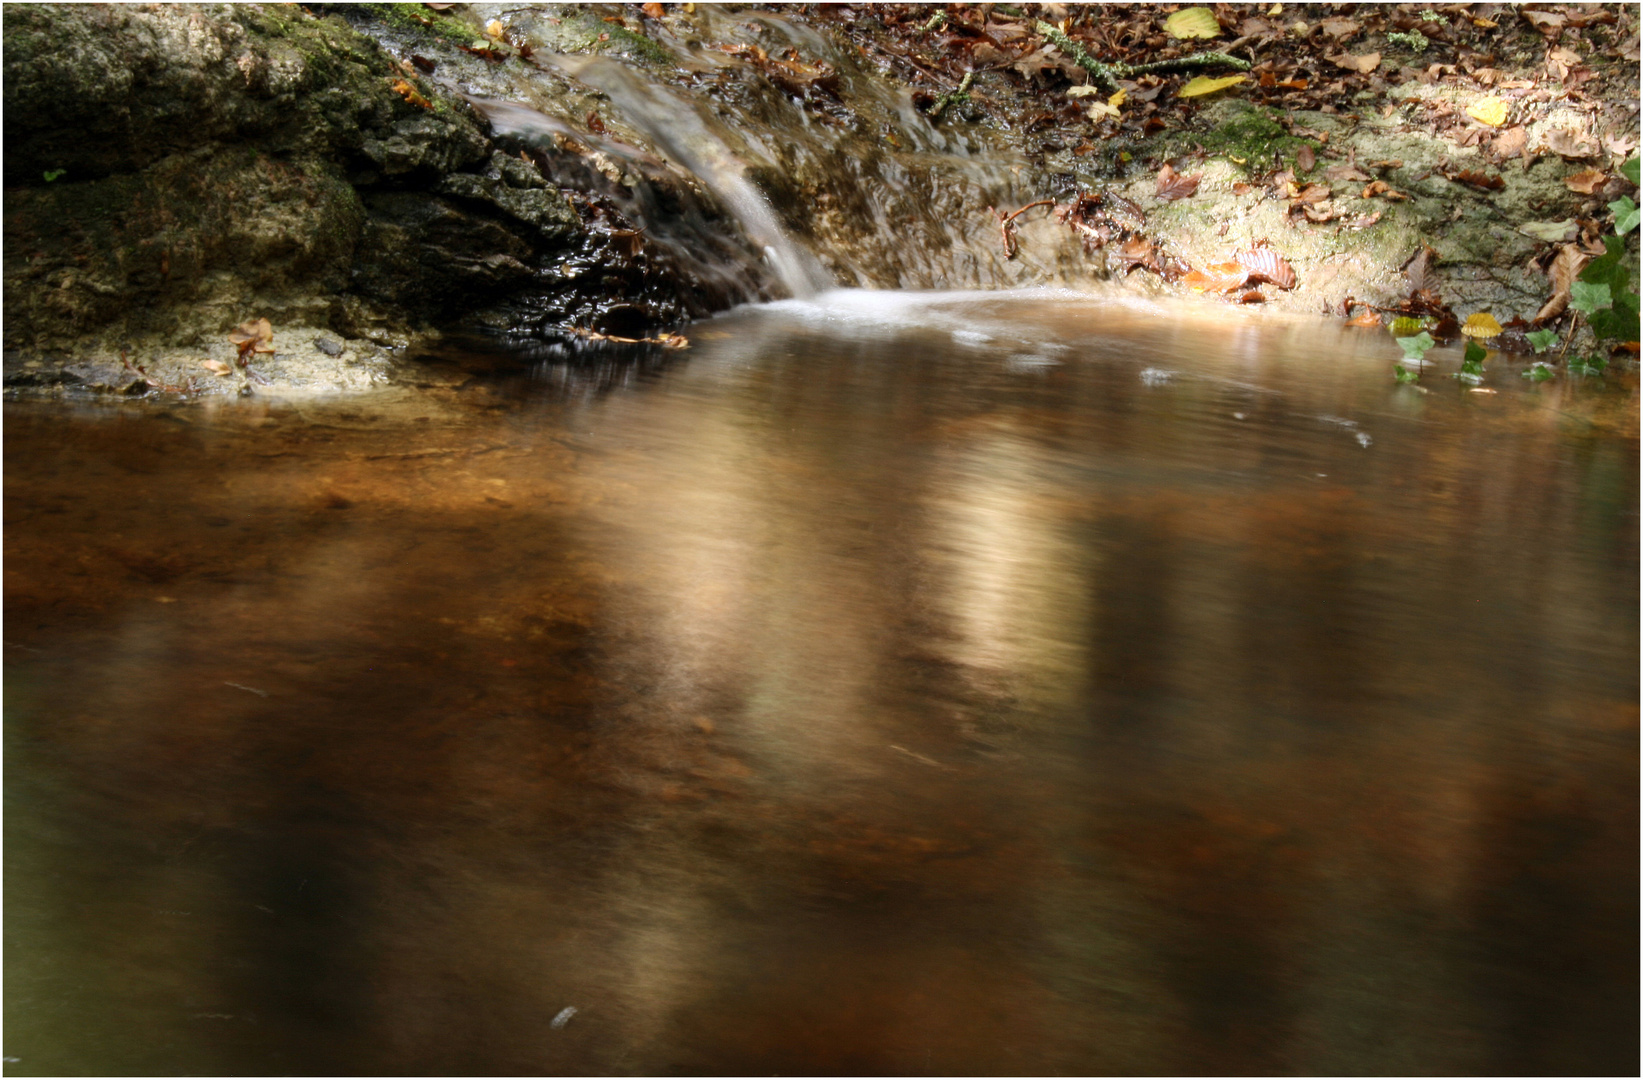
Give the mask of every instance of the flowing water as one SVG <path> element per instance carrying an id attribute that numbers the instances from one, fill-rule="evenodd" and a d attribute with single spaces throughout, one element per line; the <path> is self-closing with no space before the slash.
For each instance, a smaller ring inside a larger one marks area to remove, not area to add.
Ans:
<path id="1" fill-rule="evenodd" d="M 6 410 L 6 1070 L 26 1074 L 1054 1073 L 1636 1073 L 1638 1040 L 1638 433 L 1636 377 L 1530 384 L 1497 358 L 1481 394 L 1445 377 L 1459 359 L 1440 350 L 1423 392 L 1391 383 L 1385 336 L 1329 323 L 1044 293 L 988 296 L 832 293 L 735 312 L 692 328 L 686 353 L 533 367 L 501 354 L 450 355 L 416 389 L 343 400 L 201 402 L 71 412 L 13 403 Z"/>

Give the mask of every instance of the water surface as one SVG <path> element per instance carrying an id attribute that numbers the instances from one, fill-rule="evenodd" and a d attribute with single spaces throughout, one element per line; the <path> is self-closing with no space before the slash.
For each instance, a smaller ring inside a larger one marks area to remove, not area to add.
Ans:
<path id="1" fill-rule="evenodd" d="M 912 299 L 848 292 L 741 312 L 692 328 L 693 347 L 667 363 L 541 366 L 512 378 L 446 367 L 419 390 L 357 399 L 6 411 L 6 1048 L 9 1073 L 428 1074 L 645 1073 L 1635 1073 L 1638 1066 L 1638 410 L 1635 377 L 1530 385 L 1501 357 L 1472 394 L 1441 351 L 1420 392 L 1392 385 L 1385 334 L 1217 310 L 1180 313 L 1048 294 Z"/>

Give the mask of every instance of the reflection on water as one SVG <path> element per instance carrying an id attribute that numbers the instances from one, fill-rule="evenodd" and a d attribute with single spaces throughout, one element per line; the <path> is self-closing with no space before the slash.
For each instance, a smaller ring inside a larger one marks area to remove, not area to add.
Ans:
<path id="1" fill-rule="evenodd" d="M 7 1071 L 29 1073 L 1635 1073 L 1637 1066 L 1637 404 L 1635 380 L 1530 386 L 1499 358 L 1483 395 L 1431 373 L 1426 395 L 1391 385 L 1384 338 L 1329 325 L 1158 314 L 1048 294 L 919 304 L 848 293 L 703 323 L 680 362 L 581 394 L 576 368 L 347 402 L 202 404 L 73 416 L 7 406 L 6 516 Z"/>

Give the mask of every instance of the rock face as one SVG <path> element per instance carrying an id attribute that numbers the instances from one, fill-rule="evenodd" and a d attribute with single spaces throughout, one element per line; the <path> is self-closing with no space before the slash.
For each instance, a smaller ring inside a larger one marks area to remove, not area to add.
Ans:
<path id="1" fill-rule="evenodd" d="M 294 5 L 28 5 L 3 12 L 6 117 L 4 277 L 7 356 L 59 353 L 113 357 L 124 344 L 149 355 L 192 344 L 196 355 L 246 318 L 265 316 L 306 342 L 322 330 L 365 344 L 405 344 L 408 332 L 507 303 L 527 289 L 535 299 L 566 290 L 560 266 L 598 259 L 606 240 L 532 162 L 497 148 L 486 121 L 464 101 L 423 83 L 413 94 L 405 72 L 378 44 L 335 15 L 317 19 Z M 674 283 L 646 267 L 646 325 L 683 317 Z M 553 309 L 563 317 L 597 300 L 577 293 Z"/>

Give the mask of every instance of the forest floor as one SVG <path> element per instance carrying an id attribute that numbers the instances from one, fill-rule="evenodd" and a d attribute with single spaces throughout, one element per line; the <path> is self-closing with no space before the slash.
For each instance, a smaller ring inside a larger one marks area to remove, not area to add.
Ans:
<path id="1" fill-rule="evenodd" d="M 1402 314 L 1424 317 L 1440 339 L 1456 335 L 1467 310 L 1495 312 L 1507 330 L 1497 343 L 1524 348 L 1533 327 L 1566 325 L 1569 289 L 1584 266 L 1605 254 L 1604 234 L 1624 233 L 1636 185 L 1620 168 L 1638 149 L 1639 10 L 1635 5 L 1385 4 L 1277 4 L 1185 8 L 1181 5 L 816 5 L 809 18 L 834 24 L 887 73 L 913 86 L 916 100 L 940 123 L 982 122 L 1006 128 L 1051 172 L 1099 158 L 1121 162 L 1118 191 L 1147 210 L 1147 230 L 1127 230 L 1112 209 L 1084 197 L 1044 209 L 1084 232 L 1089 246 L 1116 244 L 1119 263 L 1236 302 L 1274 302 L 1374 321 Z M 1247 64 L 1172 65 L 1207 50 L 1232 55 Z M 1016 208 L 999 208 L 999 243 L 1012 245 Z"/>

